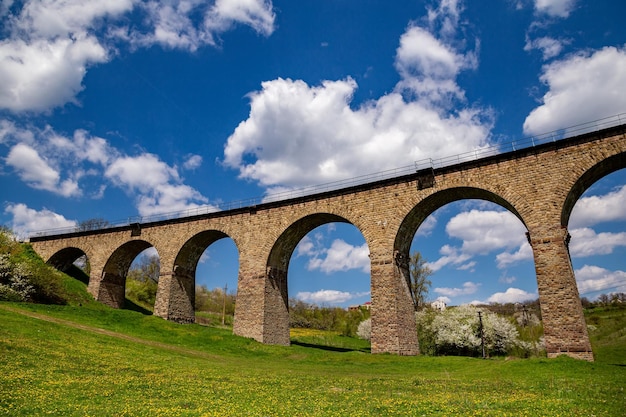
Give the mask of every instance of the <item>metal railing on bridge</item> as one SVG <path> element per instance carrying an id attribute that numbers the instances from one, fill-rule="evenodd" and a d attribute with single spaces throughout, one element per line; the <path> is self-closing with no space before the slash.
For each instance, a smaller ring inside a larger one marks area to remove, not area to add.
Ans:
<path id="1" fill-rule="evenodd" d="M 257 197 L 216 204 L 200 206 L 180 211 L 144 216 L 132 216 L 125 219 L 112 222 L 107 222 L 101 227 L 84 229 L 80 226 L 50 229 L 34 232 L 29 237 L 41 237 L 74 233 L 89 230 L 102 230 L 111 228 L 128 226 L 134 224 L 150 223 L 196 216 L 250 207 L 265 203 L 282 201 L 375 182 L 411 174 L 426 169 L 436 169 L 476 160 L 509 152 L 533 147 L 583 134 L 621 125 L 626 123 L 626 113 L 621 113 L 616 115 L 521 139 L 482 147 L 460 154 L 435 159 L 429 158 L 417 161 L 412 164 L 392 169 L 322 184 L 269 194 L 263 197 Z"/>

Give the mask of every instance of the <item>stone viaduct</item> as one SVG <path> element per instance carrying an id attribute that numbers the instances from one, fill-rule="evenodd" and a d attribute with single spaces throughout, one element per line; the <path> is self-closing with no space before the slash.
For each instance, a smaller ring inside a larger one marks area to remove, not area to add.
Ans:
<path id="1" fill-rule="evenodd" d="M 407 282 L 410 245 L 419 226 L 433 211 L 449 203 L 463 199 L 481 199 L 496 203 L 512 212 L 524 225 L 533 251 L 546 347 L 549 358 L 564 354 L 587 360 L 593 357 L 568 248 L 569 237 L 567 226 L 574 205 L 583 192 L 599 179 L 626 166 L 626 124 L 574 137 L 442 168 L 421 170 L 411 174 L 312 195 L 236 209 L 182 218 L 49 236 L 30 237 L 33 248 L 49 263 L 63 271 L 82 255 L 88 256 L 91 268 L 88 290 L 98 301 L 119 308 L 124 300 L 125 279 L 131 262 L 141 251 L 153 246 L 159 254 L 161 270 L 154 315 L 181 323 L 194 321 L 195 270 L 202 252 L 215 241 L 229 236 L 234 241 L 239 253 L 239 271 L 234 333 L 265 343 L 286 345 L 290 344 L 287 281 L 290 258 L 300 240 L 315 227 L 331 222 L 348 222 L 360 230 L 369 248 L 371 262 L 372 352 L 417 355 L 419 351 L 413 308 Z"/>

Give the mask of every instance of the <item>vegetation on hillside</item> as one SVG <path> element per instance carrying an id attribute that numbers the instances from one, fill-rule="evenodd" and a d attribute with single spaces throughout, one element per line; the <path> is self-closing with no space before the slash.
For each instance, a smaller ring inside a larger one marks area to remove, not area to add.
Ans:
<path id="1" fill-rule="evenodd" d="M 336 332 L 344 336 L 355 337 L 360 323 L 370 317 L 370 313 L 369 309 L 362 307 L 347 310 L 339 307 L 321 307 L 314 304 L 307 303 L 297 299 L 290 299 L 289 302 L 290 327 L 331 331 Z"/>
<path id="2" fill-rule="evenodd" d="M 18 242 L 10 231 L 3 228 L 0 232 L 0 301 L 22 301 L 47 304 L 66 304 L 73 298 L 68 291 L 73 284 L 69 282 L 70 278 L 47 264 L 36 254 L 30 244 Z"/>

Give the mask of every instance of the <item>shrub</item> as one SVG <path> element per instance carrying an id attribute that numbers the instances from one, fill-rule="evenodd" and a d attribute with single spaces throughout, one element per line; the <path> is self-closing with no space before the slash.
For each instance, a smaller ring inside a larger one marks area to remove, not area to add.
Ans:
<path id="1" fill-rule="evenodd" d="M 442 312 L 437 312 L 431 309 L 426 309 L 416 313 L 416 318 L 421 352 L 425 354 L 438 355 L 453 355 L 476 356 L 481 355 L 481 344 L 480 323 L 477 308 L 471 305 L 465 305 L 448 309 Z M 482 310 L 483 331 L 485 348 L 488 353 L 494 355 L 505 355 L 516 349 L 531 349 L 525 343 L 519 340 L 519 334 L 514 324 L 506 318 L 486 310 Z"/>
<path id="2" fill-rule="evenodd" d="M 44 263 L 42 259 L 37 255 L 30 245 L 17 242 L 7 231 L 0 231 L 0 284 L 4 287 L 0 294 L 0 300 L 7 300 L 16 301 L 16 294 L 20 296 L 20 301 L 28 301 L 42 303 L 65 304 L 65 293 L 61 281 L 61 274 L 52 267 Z"/>
<path id="3" fill-rule="evenodd" d="M 371 340 L 371 318 L 368 318 L 360 323 L 357 330 L 357 336 L 362 339 L 369 340 Z"/>

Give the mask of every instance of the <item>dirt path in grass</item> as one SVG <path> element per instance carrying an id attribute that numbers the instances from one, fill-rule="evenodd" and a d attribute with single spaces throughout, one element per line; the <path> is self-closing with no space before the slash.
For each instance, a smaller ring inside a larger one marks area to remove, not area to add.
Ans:
<path id="1" fill-rule="evenodd" d="M 0 304 L 0 309 L 23 315 L 28 317 L 69 327 L 89 332 L 108 336 L 152 347 L 160 348 L 178 353 L 196 357 L 200 357 L 217 360 L 218 356 L 195 350 L 188 349 L 160 342 L 153 341 L 131 336 L 121 333 L 82 324 L 63 319 L 50 316 L 43 314 L 19 309 Z"/>

